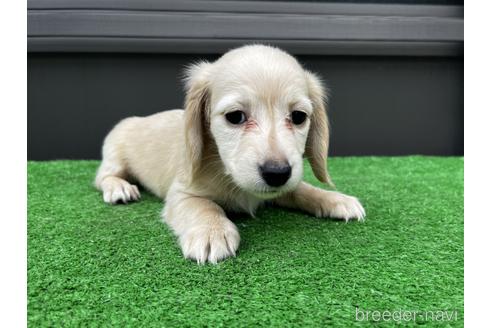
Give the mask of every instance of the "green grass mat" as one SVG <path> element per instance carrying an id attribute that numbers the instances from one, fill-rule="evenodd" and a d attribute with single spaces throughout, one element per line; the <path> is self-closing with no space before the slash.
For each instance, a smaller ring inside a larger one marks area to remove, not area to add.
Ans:
<path id="1" fill-rule="evenodd" d="M 214 265 L 199 265 L 183 258 L 172 233 L 160 220 L 162 202 L 146 192 L 139 203 L 111 206 L 103 203 L 101 195 L 91 186 L 98 161 L 29 162 L 28 167 L 28 322 L 31 327 L 46 326 L 138 327 L 241 326 L 338 326 L 367 325 L 368 321 L 356 321 L 356 308 L 365 311 L 416 311 L 415 322 L 435 326 L 463 326 L 463 158 L 414 157 L 384 157 L 334 158 L 329 161 L 330 172 L 339 190 L 360 198 L 367 211 L 367 220 L 363 223 L 316 219 L 302 213 L 276 208 L 261 208 L 255 218 L 239 216 L 236 220 L 242 239 L 237 257 Z M 456 320 L 444 322 L 440 310 L 456 311 Z M 316 184 L 311 171 L 306 169 L 306 180 Z"/>

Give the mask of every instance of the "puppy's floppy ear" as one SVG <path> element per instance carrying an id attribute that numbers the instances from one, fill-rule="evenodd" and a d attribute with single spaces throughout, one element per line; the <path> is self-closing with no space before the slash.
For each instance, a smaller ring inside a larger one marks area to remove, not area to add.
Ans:
<path id="1" fill-rule="evenodd" d="M 313 73 L 307 71 L 305 72 L 309 96 L 313 106 L 313 112 L 311 116 L 310 128 L 307 139 L 306 145 L 305 154 L 312 168 L 315 175 L 319 181 L 326 183 L 333 187 L 335 187 L 328 173 L 327 166 L 327 161 L 329 142 L 329 127 L 327 115 L 325 107 L 325 103 L 327 96 L 324 88 L 319 78 Z"/>
<path id="2" fill-rule="evenodd" d="M 187 67 L 185 81 L 185 90 L 186 90 L 184 119 L 185 129 L 185 165 L 187 166 L 190 177 L 193 180 L 200 168 L 202 163 L 202 158 L 204 150 L 204 141 L 206 130 L 208 126 L 210 92 L 209 87 L 209 78 L 208 71 L 211 65 L 209 62 L 201 62 Z"/>

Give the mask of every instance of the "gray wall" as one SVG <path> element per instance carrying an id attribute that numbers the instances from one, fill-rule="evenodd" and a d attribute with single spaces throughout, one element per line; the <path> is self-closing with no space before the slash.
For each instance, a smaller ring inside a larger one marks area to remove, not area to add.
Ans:
<path id="1" fill-rule="evenodd" d="M 463 58 L 458 56 L 446 57 L 324 56 L 304 56 L 297 56 L 305 67 L 320 74 L 324 78 L 331 90 L 329 113 L 332 126 L 331 153 L 335 155 L 400 155 L 415 154 L 438 155 L 463 155 Z M 104 136 L 118 120 L 131 115 L 146 115 L 163 110 L 182 107 L 183 95 L 180 77 L 184 66 L 199 58 L 213 60 L 217 55 L 183 54 L 142 54 L 34 53 L 28 53 L 28 159 L 35 160 L 61 159 L 100 158 L 100 149 Z"/>
<path id="2" fill-rule="evenodd" d="M 304 65 L 324 78 L 331 90 L 329 114 L 332 125 L 331 151 L 332 155 L 463 155 L 463 78 L 464 8 L 460 1 L 429 0 L 375 1 L 254 1 L 178 0 L 27 0 L 28 93 L 28 158 L 36 160 L 67 158 L 99 158 L 103 138 L 113 125 L 126 116 L 146 115 L 163 110 L 182 107 L 183 96 L 180 78 L 184 66 L 198 59 L 212 60 L 229 49 L 247 43 L 266 43 L 278 46 L 297 56 Z"/>

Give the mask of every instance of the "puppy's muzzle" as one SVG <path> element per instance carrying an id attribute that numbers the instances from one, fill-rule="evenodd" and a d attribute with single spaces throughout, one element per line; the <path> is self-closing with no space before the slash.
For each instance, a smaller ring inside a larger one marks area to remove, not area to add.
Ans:
<path id="1" fill-rule="evenodd" d="M 268 161 L 259 167 L 260 173 L 262 177 L 266 184 L 272 187 L 279 187 L 285 184 L 289 179 L 291 175 L 291 167 L 287 162 L 281 163 L 273 161 Z"/>

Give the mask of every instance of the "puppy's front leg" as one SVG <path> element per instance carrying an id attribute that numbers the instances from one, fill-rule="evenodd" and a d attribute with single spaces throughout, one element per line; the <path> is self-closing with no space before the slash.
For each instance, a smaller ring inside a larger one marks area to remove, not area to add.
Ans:
<path id="1" fill-rule="evenodd" d="M 357 198 L 337 192 L 324 190 L 313 186 L 302 181 L 297 188 L 292 192 L 277 198 L 275 202 L 281 206 L 303 210 L 317 217 L 327 217 L 343 219 L 347 221 L 351 219 L 363 220 L 365 216 L 365 211 Z"/>
<path id="2" fill-rule="evenodd" d="M 240 237 L 237 228 L 226 216 L 222 208 L 213 201 L 200 197 L 191 195 L 184 193 L 178 192 L 167 196 L 164 214 L 164 220 L 172 229 L 178 237 L 183 254 L 187 258 L 195 260 L 199 263 L 205 263 L 207 260 L 212 263 L 216 263 L 221 260 L 234 255 L 239 245 Z"/>

